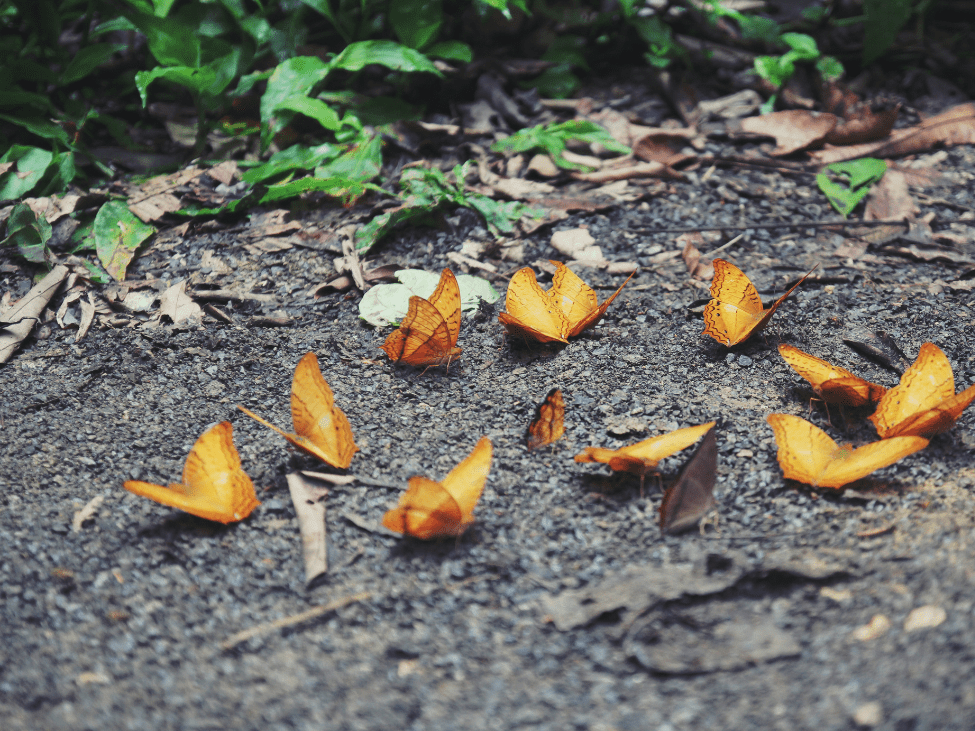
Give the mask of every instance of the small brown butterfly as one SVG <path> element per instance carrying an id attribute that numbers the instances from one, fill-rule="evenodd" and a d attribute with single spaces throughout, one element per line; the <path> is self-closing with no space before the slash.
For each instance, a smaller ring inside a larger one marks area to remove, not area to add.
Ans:
<path id="1" fill-rule="evenodd" d="M 716 431 L 711 428 L 691 457 L 687 460 L 674 484 L 665 491 L 659 510 L 659 522 L 662 533 L 675 534 L 693 527 L 716 505 L 713 493 L 716 478 L 717 462 Z"/>
<path id="2" fill-rule="evenodd" d="M 558 388 L 553 388 L 548 394 L 543 402 L 537 406 L 535 416 L 527 429 L 526 442 L 529 451 L 553 443 L 564 435 L 564 423 L 565 405 L 562 393 Z"/>

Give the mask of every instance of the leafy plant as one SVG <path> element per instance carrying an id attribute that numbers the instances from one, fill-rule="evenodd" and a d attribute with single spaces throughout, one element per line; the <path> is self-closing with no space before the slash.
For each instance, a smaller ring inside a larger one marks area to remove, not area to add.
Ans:
<path id="1" fill-rule="evenodd" d="M 875 158 L 862 158 L 857 160 L 834 163 L 826 166 L 826 170 L 836 174 L 841 179 L 835 180 L 825 173 L 819 173 L 816 177 L 817 185 L 826 196 L 830 203 L 845 219 L 870 191 L 871 186 L 880 181 L 886 171 L 886 162 Z"/>
<path id="2" fill-rule="evenodd" d="M 522 130 L 495 142 L 491 147 L 492 151 L 514 153 L 540 150 L 549 153 L 556 165 L 565 169 L 584 170 L 584 166 L 573 163 L 565 159 L 563 155 L 568 141 L 575 139 L 590 143 L 598 143 L 610 150 L 628 155 L 631 149 L 612 138 L 604 128 L 593 122 L 582 120 L 570 120 L 565 122 L 547 125 L 540 125 Z"/>
<path id="3" fill-rule="evenodd" d="M 514 230 L 514 223 L 531 210 L 526 204 L 518 202 L 499 202 L 481 194 L 464 191 L 467 164 L 455 166 L 452 172 L 456 183 L 451 183 L 440 169 L 409 168 L 404 171 L 400 179 L 402 205 L 378 216 L 356 232 L 356 249 L 361 253 L 367 251 L 381 238 L 396 227 L 409 222 L 426 220 L 449 204 L 468 208 L 479 213 L 492 233 L 507 233 Z"/>
<path id="4" fill-rule="evenodd" d="M 52 234 L 52 228 L 43 215 L 39 217 L 25 203 L 14 206 L 7 221 L 7 236 L 0 244 L 15 246 L 19 255 L 28 261 L 41 264 L 46 263 L 48 254 L 47 244 Z"/>

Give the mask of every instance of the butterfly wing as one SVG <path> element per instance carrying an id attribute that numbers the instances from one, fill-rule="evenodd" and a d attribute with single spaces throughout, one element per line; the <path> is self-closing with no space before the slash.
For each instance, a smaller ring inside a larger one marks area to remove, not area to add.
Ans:
<path id="1" fill-rule="evenodd" d="M 763 313 L 762 302 L 755 287 L 740 269 L 724 259 L 715 259 L 713 263 L 715 272 L 710 289 L 711 300 L 706 306 L 704 311 L 705 333 L 727 347 L 748 339 Z"/>
<path id="2" fill-rule="evenodd" d="M 348 419 L 342 411 L 334 405 L 334 395 L 322 375 L 315 353 L 306 353 L 299 362 L 294 373 L 291 396 L 291 412 L 296 435 L 285 435 L 293 444 L 336 468 L 343 469 L 348 468 L 357 449 Z"/>
<path id="3" fill-rule="evenodd" d="M 592 294 L 592 306 L 587 314 L 582 317 L 578 317 L 581 307 L 574 308 L 572 314 L 566 312 L 569 323 L 568 337 L 575 336 L 598 323 L 602 318 L 610 305 L 620 293 L 635 273 L 634 271 L 624 282 L 608 299 L 598 306 L 595 293 L 572 273 L 576 280 Z M 564 312 L 566 310 L 565 295 L 558 280 L 554 279 L 553 291 L 557 292 L 557 300 L 561 301 L 561 306 Z M 570 270 L 562 265 L 565 270 L 571 274 Z"/>
<path id="4" fill-rule="evenodd" d="M 815 392 L 821 396 L 823 400 L 832 403 L 839 403 L 854 408 L 878 401 L 887 390 L 883 387 L 860 378 L 842 368 L 810 355 L 790 345 L 780 344 L 778 349 L 783 358 L 797 373 L 810 383 Z"/>
<path id="5" fill-rule="evenodd" d="M 845 449 L 838 450 L 832 455 L 830 463 L 814 484 L 823 487 L 838 488 L 862 478 L 877 470 L 890 465 L 928 445 L 928 440 L 920 437 L 912 436 L 902 436 L 885 439 L 865 445 L 853 450 Z"/>
<path id="6" fill-rule="evenodd" d="M 449 327 L 438 309 L 428 301 L 413 295 L 409 301 L 409 309 L 399 328 L 390 334 L 381 348 L 396 363 L 402 362 L 418 367 L 446 365 L 461 353 L 460 348 L 453 347 Z"/>
<path id="7" fill-rule="evenodd" d="M 566 343 L 569 330 L 569 321 L 556 300 L 538 284 L 533 270 L 528 266 L 515 273 L 509 284 L 506 296 L 506 311 L 499 314 L 499 319 L 509 334 L 518 335 L 526 339 L 533 339 L 543 343 L 552 342 L 561 342 Z"/>
<path id="8" fill-rule="evenodd" d="M 884 435 L 885 442 L 889 437 L 906 436 L 916 436 L 929 437 L 946 431 L 952 427 L 965 409 L 975 398 L 975 384 L 967 389 L 947 399 L 934 408 L 914 415 L 898 423 Z"/>
<path id="9" fill-rule="evenodd" d="M 785 477 L 819 487 L 840 488 L 927 446 L 928 440 L 918 437 L 901 437 L 877 442 L 854 449 L 847 447 L 840 447 L 821 429 L 799 417 L 781 414 L 773 414 L 766 418 L 773 430 L 778 447 L 778 459 Z"/>
<path id="10" fill-rule="evenodd" d="M 251 479 L 242 469 L 239 456 L 233 444 L 231 423 L 223 421 L 200 436 L 191 450 L 184 467 L 181 484 L 171 484 L 167 487 L 139 481 L 126 481 L 123 487 L 134 493 L 203 518 L 227 524 L 244 519 L 259 505 Z"/>
<path id="11" fill-rule="evenodd" d="M 716 422 L 712 421 L 701 425 L 679 429 L 620 449 L 621 456 L 640 460 L 650 467 L 655 467 L 659 461 L 686 448 L 694 443 L 715 426 Z"/>
<path id="12" fill-rule="evenodd" d="M 773 303 L 773 305 L 762 315 L 746 337 L 756 334 L 764 329 L 777 309 L 791 294 L 794 290 L 802 284 L 805 280 L 819 266 L 818 264 L 795 283 L 792 287 Z"/>
<path id="13" fill-rule="evenodd" d="M 390 530 L 421 539 L 460 535 L 466 527 L 463 513 L 455 500 L 442 484 L 421 476 L 410 477 L 408 490 L 401 496 L 397 507 L 386 512 L 383 518 L 383 525 Z"/>
<path id="14" fill-rule="evenodd" d="M 809 422 L 797 416 L 782 414 L 772 414 L 767 417 L 767 421 L 773 430 L 777 446 L 777 457 L 785 478 L 809 484 L 818 485 L 817 481 L 827 468 L 838 446 L 825 432 Z"/>
<path id="15" fill-rule="evenodd" d="M 428 300 L 438 310 L 447 326 L 450 340 L 450 348 L 456 346 L 458 340 L 461 321 L 461 297 L 459 287 L 455 276 L 450 269 L 446 268 L 442 271 L 437 288 Z"/>
<path id="16" fill-rule="evenodd" d="M 613 450 L 604 448 L 592 447 L 587 447 L 580 454 L 575 455 L 574 460 L 579 463 L 601 463 L 608 464 L 611 459 L 617 455 L 618 450 Z"/>
<path id="17" fill-rule="evenodd" d="M 717 460 L 716 433 L 711 427 L 691 457 L 687 460 L 674 484 L 666 490 L 659 509 L 661 531 L 670 534 L 677 533 L 697 525 L 700 521 L 716 504 L 713 494 L 713 490 L 716 478 Z"/>
<path id="18" fill-rule="evenodd" d="M 456 502 L 461 512 L 465 526 L 473 521 L 473 510 L 481 495 L 490 469 L 493 451 L 492 442 L 486 437 L 482 437 L 477 443 L 471 453 L 448 474 L 442 482 L 443 486 Z"/>
<path id="19" fill-rule="evenodd" d="M 879 402 L 876 411 L 870 418 L 882 438 L 904 434 L 910 427 L 913 434 L 920 434 L 906 422 L 913 419 L 916 424 L 919 417 L 955 396 L 953 375 L 950 363 L 942 351 L 932 343 L 926 342 L 921 346 L 917 360 L 902 374 L 899 385 L 889 390 Z"/>
<path id="20" fill-rule="evenodd" d="M 553 388 L 542 403 L 538 405 L 535 416 L 528 428 L 526 435 L 527 450 L 532 450 L 552 443 L 562 437 L 564 433 L 564 423 L 565 405 L 561 390 Z"/>
<path id="21" fill-rule="evenodd" d="M 596 292 L 563 263 L 553 260 L 549 261 L 558 268 L 553 276 L 553 286 L 548 294 L 556 302 L 568 321 L 570 331 L 583 322 L 598 309 L 598 300 Z"/>

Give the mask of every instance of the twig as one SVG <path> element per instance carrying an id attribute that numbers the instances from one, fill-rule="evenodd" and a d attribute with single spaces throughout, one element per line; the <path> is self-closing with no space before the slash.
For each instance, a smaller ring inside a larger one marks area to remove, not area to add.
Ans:
<path id="1" fill-rule="evenodd" d="M 300 613 L 256 626 L 233 635 L 223 642 L 220 647 L 224 650 L 228 650 L 252 638 L 267 634 L 275 630 L 290 627 L 318 617 L 356 602 L 364 601 L 372 596 L 370 592 L 361 592 L 310 609 Z"/>
<path id="2" fill-rule="evenodd" d="M 690 233 L 702 231 L 744 230 L 755 229 L 800 228 L 816 228 L 894 225 L 907 226 L 906 222 L 902 220 L 874 220 L 872 221 L 834 221 L 790 222 L 738 225 L 734 224 L 707 226 L 677 227 L 673 228 L 655 229 L 629 228 L 629 231 L 649 235 L 667 233 Z"/>

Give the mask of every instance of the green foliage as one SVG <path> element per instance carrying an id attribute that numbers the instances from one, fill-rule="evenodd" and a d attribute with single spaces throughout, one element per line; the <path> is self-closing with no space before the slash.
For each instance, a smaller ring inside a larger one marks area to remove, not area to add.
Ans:
<path id="1" fill-rule="evenodd" d="M 491 147 L 492 151 L 514 153 L 538 150 L 548 153 L 559 167 L 567 169 L 580 170 L 584 168 L 565 159 L 563 153 L 569 140 L 576 139 L 589 143 L 599 143 L 608 149 L 626 155 L 632 150 L 613 139 L 604 128 L 593 122 L 580 120 L 571 120 L 566 122 L 547 125 L 540 125 L 519 131 L 512 135 L 496 141 Z"/>
<path id="2" fill-rule="evenodd" d="M 139 246 L 156 232 L 155 228 L 144 223 L 129 211 L 125 203 L 118 201 L 110 201 L 101 207 L 95 217 L 93 231 L 97 256 L 108 273 L 119 282 L 125 278 L 125 273 Z"/>
<path id="3" fill-rule="evenodd" d="M 454 205 L 468 208 L 479 213 L 492 233 L 511 233 L 514 229 L 514 223 L 531 210 L 526 204 L 515 202 L 499 202 L 481 194 L 464 191 L 467 166 L 457 165 L 453 170 L 454 183 L 450 182 L 445 174 L 438 169 L 412 168 L 405 169 L 400 179 L 402 205 L 378 216 L 356 232 L 356 249 L 361 253 L 367 251 L 379 240 L 396 227 L 407 223 L 426 221 L 447 206 Z"/>
<path id="4" fill-rule="evenodd" d="M 863 5 L 865 13 L 865 26 L 863 60 L 864 64 L 868 64 L 879 58 L 893 43 L 898 33 L 908 21 L 914 9 L 912 0 L 864 0 Z M 917 3 L 918 6 L 926 7 L 928 3 Z"/>
<path id="5" fill-rule="evenodd" d="M 42 264 L 47 261 L 48 250 L 46 245 L 52 234 L 51 226 L 43 216 L 39 217 L 25 204 L 14 205 L 6 224 L 7 236 L 0 244 L 15 246 L 19 255 L 28 261 L 35 263 Z"/>
<path id="6" fill-rule="evenodd" d="M 826 196 L 832 206 L 846 218 L 869 192 L 872 185 L 880 181 L 886 171 L 886 162 L 875 158 L 862 158 L 857 160 L 834 163 L 826 166 L 826 170 L 835 173 L 840 179 L 836 180 L 824 173 L 819 173 L 816 178 L 817 185 Z"/>

